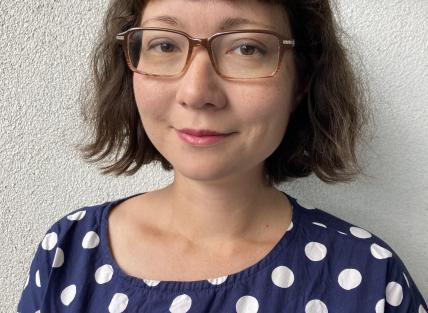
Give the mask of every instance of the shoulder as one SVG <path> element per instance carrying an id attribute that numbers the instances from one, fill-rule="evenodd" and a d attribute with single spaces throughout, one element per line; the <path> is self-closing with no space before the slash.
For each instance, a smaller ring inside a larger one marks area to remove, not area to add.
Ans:
<path id="1" fill-rule="evenodd" d="M 308 204 L 296 199 L 294 204 L 298 206 L 301 217 L 300 221 L 301 225 L 307 232 L 309 237 L 318 239 L 332 245 L 342 246 L 341 252 L 345 250 L 355 253 L 358 251 L 367 253 L 376 259 L 384 259 L 393 256 L 394 252 L 390 245 L 377 235 L 370 231 L 364 228 L 349 222 L 323 210 L 309 205 Z"/>
<path id="2" fill-rule="evenodd" d="M 63 256 L 69 254 L 69 251 L 73 251 L 78 246 L 85 248 L 93 248 L 99 245 L 103 219 L 108 210 L 113 204 L 120 200 L 114 200 L 78 208 L 69 212 L 58 219 L 49 226 L 38 246 L 35 257 L 39 259 L 41 263 L 52 264 L 52 267 L 60 267 L 64 260 Z"/>
<path id="3" fill-rule="evenodd" d="M 319 263 L 319 271 L 328 271 L 328 285 L 339 290 L 360 290 L 362 299 L 368 299 L 374 296 L 384 299 L 389 306 L 397 306 L 409 308 L 413 312 L 418 310 L 424 302 L 419 290 L 403 262 L 399 256 L 389 244 L 372 232 L 322 210 L 295 199 L 293 204 L 299 213 L 299 234 L 304 246 L 304 252 L 307 258 L 315 263 Z M 380 301 L 379 306 L 386 304 Z"/>
<path id="4" fill-rule="evenodd" d="M 49 227 L 44 239 L 41 244 L 43 248 L 51 248 L 47 246 L 52 246 L 55 240 L 48 240 L 45 238 L 49 236 L 52 238 L 57 237 L 58 239 L 62 238 L 66 236 L 75 234 L 75 229 L 81 229 L 94 227 L 98 226 L 101 222 L 106 209 L 107 209 L 116 201 L 110 201 L 101 203 L 82 207 L 69 212 L 58 219 L 53 223 Z"/>
<path id="5" fill-rule="evenodd" d="M 50 225 L 38 245 L 34 259 L 38 263 L 40 267 L 46 267 L 46 271 L 50 272 L 51 268 L 60 267 L 62 266 L 67 256 L 76 255 L 76 251 L 87 250 L 93 250 L 100 245 L 100 249 L 97 249 L 98 253 L 102 253 L 106 248 L 108 244 L 107 242 L 108 214 L 115 205 L 129 198 L 129 197 L 118 199 L 81 207 L 69 212 L 58 219 Z"/>
<path id="6" fill-rule="evenodd" d="M 27 312 L 35 312 L 45 305 L 45 301 L 50 301 L 50 297 L 55 300 L 57 295 L 65 287 L 64 284 L 70 277 L 82 276 L 83 280 L 87 271 L 100 259 L 99 254 L 102 249 L 93 249 L 104 244 L 100 239 L 102 236 L 102 230 L 101 223 L 106 210 L 119 200 L 116 200 L 79 208 L 68 213 L 57 220 L 49 227 L 38 245 L 29 269 L 19 305 L 19 310 Z M 90 253 L 95 250 L 99 252 L 94 253 Z"/>

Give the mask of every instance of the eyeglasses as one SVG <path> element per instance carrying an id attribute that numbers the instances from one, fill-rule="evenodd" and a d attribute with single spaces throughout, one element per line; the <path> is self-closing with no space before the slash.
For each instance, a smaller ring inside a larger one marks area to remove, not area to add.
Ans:
<path id="1" fill-rule="evenodd" d="M 243 79 L 262 78 L 274 76 L 278 72 L 284 52 L 287 48 L 292 48 L 296 45 L 294 39 L 286 39 L 273 31 L 263 30 L 239 30 L 217 33 L 208 38 L 194 38 L 183 32 L 171 29 L 150 27 L 144 28 L 137 27 L 118 34 L 115 38 L 121 42 L 128 67 L 134 72 L 145 75 L 168 77 L 177 76 L 185 72 L 189 65 L 192 54 L 193 48 L 197 46 L 204 46 L 207 50 L 215 72 L 222 77 L 230 79 Z"/>

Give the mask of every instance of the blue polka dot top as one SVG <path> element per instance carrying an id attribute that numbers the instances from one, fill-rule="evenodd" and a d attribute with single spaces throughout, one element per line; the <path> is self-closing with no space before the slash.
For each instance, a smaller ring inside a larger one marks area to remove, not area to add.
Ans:
<path id="1" fill-rule="evenodd" d="M 287 231 L 270 252 L 258 262 L 238 272 L 221 277 L 213 277 L 196 281 L 159 281 L 133 277 L 125 273 L 113 259 L 108 240 L 108 218 L 111 208 L 129 197 L 76 210 L 54 223 L 45 235 L 38 248 L 32 262 L 18 306 L 18 312 L 25 313 L 83 312 L 138 313 L 295 313 L 427 313 L 427 305 L 401 259 L 385 242 L 373 234 L 319 209 L 311 207 L 292 197 L 287 195 L 292 205 L 292 221 Z"/>

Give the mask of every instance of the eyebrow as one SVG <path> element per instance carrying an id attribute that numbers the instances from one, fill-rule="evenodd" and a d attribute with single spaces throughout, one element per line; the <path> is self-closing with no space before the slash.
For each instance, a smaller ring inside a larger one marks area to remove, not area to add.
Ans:
<path id="1" fill-rule="evenodd" d="M 220 25 L 220 31 L 224 31 L 232 29 L 239 26 L 250 25 L 254 25 L 263 27 L 269 29 L 274 30 L 272 26 L 240 17 L 236 17 L 234 18 L 230 17 L 226 17 L 221 20 Z M 171 26 L 183 27 L 183 24 L 176 18 L 172 16 L 164 15 L 156 16 L 148 19 L 143 22 L 142 26 L 151 21 L 155 21 L 162 22 Z"/>

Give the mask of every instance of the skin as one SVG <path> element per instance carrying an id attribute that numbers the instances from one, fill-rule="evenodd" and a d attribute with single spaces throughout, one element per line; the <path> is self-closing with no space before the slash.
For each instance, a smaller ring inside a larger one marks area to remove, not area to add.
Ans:
<path id="1" fill-rule="evenodd" d="M 285 52 L 280 70 L 274 77 L 251 80 L 227 80 L 217 75 L 212 67 L 207 51 L 202 47 L 197 47 L 193 52 L 191 64 L 182 76 L 174 78 L 163 78 L 134 74 L 133 83 L 135 98 L 144 128 L 151 141 L 158 150 L 174 167 L 174 180 L 169 186 L 122 202 L 122 223 L 125 219 L 134 226 L 120 230 L 116 226 L 116 238 L 111 245 L 123 250 L 125 240 L 129 242 L 139 236 L 141 240 L 149 233 L 143 229 L 152 229 L 153 238 L 165 238 L 165 245 L 172 242 L 170 249 L 174 249 L 177 255 L 210 255 L 229 260 L 239 250 L 253 251 L 252 257 L 244 258 L 248 264 L 238 264 L 236 268 L 249 265 L 267 253 L 286 231 L 291 219 L 291 207 L 287 198 L 275 188 L 267 186 L 262 174 L 263 161 L 275 151 L 283 138 L 296 97 L 296 71 L 291 50 Z M 273 30 L 288 38 L 292 38 L 288 22 L 277 7 L 253 1 L 212 1 L 158 0 L 149 2 L 142 17 L 143 26 L 174 28 L 183 31 L 194 37 L 206 38 L 220 31 L 220 21 L 225 17 L 242 17 L 268 25 Z M 235 132 L 232 136 L 215 145 L 208 147 L 196 147 L 182 141 L 177 135 L 176 130 L 182 128 L 210 129 L 221 132 Z M 159 15 L 173 16 L 183 24 L 176 26 L 160 21 L 148 20 Z M 234 29 L 268 29 L 258 25 L 240 25 Z M 115 209 L 110 219 L 119 221 L 119 215 Z M 129 229 L 134 229 L 132 238 Z M 125 252 L 120 253 L 124 259 Z"/>

